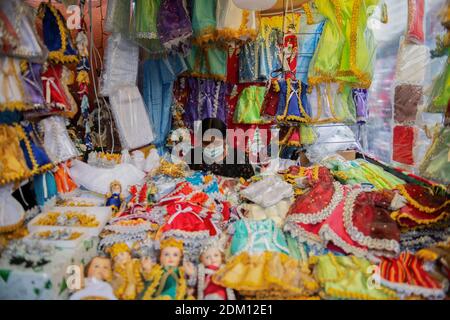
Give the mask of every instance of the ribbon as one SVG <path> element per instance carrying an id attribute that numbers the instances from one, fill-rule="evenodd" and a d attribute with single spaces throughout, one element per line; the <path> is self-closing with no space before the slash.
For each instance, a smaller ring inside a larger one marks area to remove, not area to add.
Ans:
<path id="1" fill-rule="evenodd" d="M 195 216 L 202 222 L 203 222 L 203 220 L 199 215 L 194 212 L 193 213 L 192 207 L 187 207 L 183 209 L 182 210 L 182 206 L 179 204 L 176 205 L 176 210 L 175 214 L 172 215 L 168 221 L 169 226 L 177 216 L 183 213 L 191 213 Z"/>

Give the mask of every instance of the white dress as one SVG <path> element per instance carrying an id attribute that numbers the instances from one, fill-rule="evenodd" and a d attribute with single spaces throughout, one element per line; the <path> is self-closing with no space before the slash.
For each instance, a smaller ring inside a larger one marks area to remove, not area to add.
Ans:
<path id="1" fill-rule="evenodd" d="M 257 25 L 256 12 L 241 9 L 236 6 L 232 0 L 218 0 L 216 7 L 216 19 L 217 23 L 216 28 L 219 39 L 226 40 L 247 40 L 256 37 L 257 31 Z"/>
<path id="2" fill-rule="evenodd" d="M 99 280 L 95 278 L 85 278 L 85 287 L 82 289 L 74 293 L 70 298 L 70 300 L 83 300 L 94 299 L 117 300 L 117 298 L 114 294 L 112 286 L 108 283 L 104 281 Z"/>
<path id="3" fill-rule="evenodd" d="M 51 116 L 53 117 L 46 118 L 40 121 L 40 129 L 44 135 L 44 141 L 43 145 L 46 152 L 52 161 L 56 163 L 63 162 L 78 156 L 79 154 L 74 144 L 70 138 L 67 130 L 64 118 L 57 116 Z"/>
<path id="4" fill-rule="evenodd" d="M 110 98 L 111 107 L 116 125 L 120 136 L 121 144 L 123 149 L 134 149 L 148 145 L 154 140 L 154 135 L 150 120 L 145 107 L 143 99 L 137 87 L 138 86 L 122 86 L 116 88 Z"/>
<path id="5" fill-rule="evenodd" d="M 18 110 L 22 110 L 25 104 L 25 100 L 23 84 L 21 80 L 20 69 L 20 60 L 4 56 L 0 56 L 0 111 L 11 110 L 11 111 Z"/>
<path id="6" fill-rule="evenodd" d="M 25 212 L 21 204 L 11 195 L 13 191 L 13 184 L 9 184 L 4 186 L 0 187 L 0 232 L 7 232 L 12 231 L 17 228 L 19 223 L 24 219 Z"/>

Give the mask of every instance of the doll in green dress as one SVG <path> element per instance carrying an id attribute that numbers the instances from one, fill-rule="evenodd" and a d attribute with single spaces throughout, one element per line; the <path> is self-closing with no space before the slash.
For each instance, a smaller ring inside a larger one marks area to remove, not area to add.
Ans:
<path id="1" fill-rule="evenodd" d="M 188 286 L 187 276 L 191 279 L 195 280 L 194 275 L 195 271 L 194 266 L 190 263 L 186 263 L 180 267 L 183 256 L 183 242 L 169 237 L 168 239 L 161 241 L 160 250 L 161 248 L 160 260 L 160 264 L 154 264 L 149 257 L 143 258 L 141 262 L 143 271 L 144 283 L 144 288 L 139 297 L 141 300 L 182 300 L 190 298 L 188 292 L 187 284 Z"/>
<path id="2" fill-rule="evenodd" d="M 371 83 L 372 75 L 372 59 L 374 55 L 374 45 L 373 38 L 370 34 L 367 28 L 367 21 L 371 12 L 370 8 L 377 5 L 379 0 L 316 0 L 315 4 L 320 14 L 327 18 L 321 38 L 312 61 L 310 65 L 308 81 L 310 85 L 314 85 L 325 82 L 336 82 L 347 83 L 356 88 L 369 88 Z"/>

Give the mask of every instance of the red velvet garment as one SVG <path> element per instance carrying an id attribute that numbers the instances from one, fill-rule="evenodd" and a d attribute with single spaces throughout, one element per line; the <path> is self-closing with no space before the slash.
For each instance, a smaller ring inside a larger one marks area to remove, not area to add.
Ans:
<path id="1" fill-rule="evenodd" d="M 280 94 L 279 91 L 280 91 L 277 80 L 272 80 L 268 91 L 265 96 L 262 108 L 262 114 L 274 117 L 275 116 L 277 112 Z"/>
<path id="2" fill-rule="evenodd" d="M 413 149 L 414 145 L 415 137 L 416 132 L 415 127 L 407 126 L 401 126 L 399 125 L 394 127 L 393 132 L 393 160 L 400 163 L 410 165 L 414 165 Z"/>
<path id="3" fill-rule="evenodd" d="M 333 183 L 330 181 L 318 181 L 310 190 L 310 191 L 298 197 L 290 208 L 288 215 L 296 214 L 309 213 L 316 213 L 322 210 L 330 204 L 334 191 Z"/>
<path id="4" fill-rule="evenodd" d="M 393 214 L 394 219 L 403 227 L 411 228 L 416 226 L 434 223 L 447 219 L 450 214 L 450 199 L 443 195 L 432 194 L 429 189 L 419 185 L 413 184 L 406 184 L 398 187 L 399 191 L 408 201 L 407 205 L 402 208 Z"/>
<path id="5" fill-rule="evenodd" d="M 220 296 L 223 300 L 227 300 L 227 295 L 226 288 L 222 287 L 223 286 L 218 285 L 212 281 L 212 275 L 210 275 L 206 274 L 204 284 L 205 284 L 204 293 L 204 297 L 208 296 L 209 295 L 215 295 Z M 220 268 L 212 265 L 210 266 L 205 267 L 205 269 L 209 269 L 214 271 L 215 272 Z"/>
<path id="6" fill-rule="evenodd" d="M 389 194 L 378 192 L 364 192 L 358 195 L 353 207 L 352 218 L 353 223 L 356 228 L 365 235 L 377 239 L 392 239 L 398 242 L 400 238 L 400 231 L 395 221 L 390 216 L 391 212 L 389 209 L 390 203 L 392 200 L 393 196 Z"/>

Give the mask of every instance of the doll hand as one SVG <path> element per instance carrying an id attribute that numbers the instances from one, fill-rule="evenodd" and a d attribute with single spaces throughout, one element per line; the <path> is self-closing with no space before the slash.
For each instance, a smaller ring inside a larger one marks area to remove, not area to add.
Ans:
<path id="1" fill-rule="evenodd" d="M 393 210 L 398 210 L 406 205 L 407 201 L 404 197 L 397 193 L 396 192 L 391 202 L 390 207 Z"/>
<path id="2" fill-rule="evenodd" d="M 190 277 L 193 277 L 195 274 L 195 268 L 193 264 L 191 262 L 187 261 L 185 262 L 184 262 L 183 266 L 187 275 Z"/>

